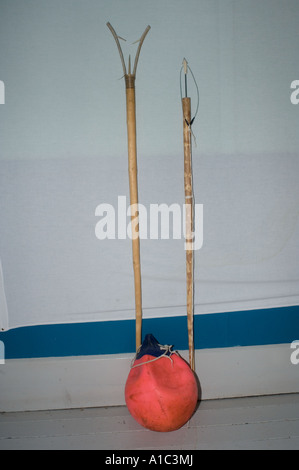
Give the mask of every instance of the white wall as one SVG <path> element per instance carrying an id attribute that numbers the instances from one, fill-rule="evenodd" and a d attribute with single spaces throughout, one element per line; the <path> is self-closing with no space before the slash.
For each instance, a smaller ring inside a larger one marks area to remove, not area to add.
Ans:
<path id="1" fill-rule="evenodd" d="M 0 385 L 0 411 L 15 411 L 72 408 L 125 405 L 124 390 L 132 359 L 132 355 L 128 354 L 120 355 L 58 358 L 8 360 L 5 365 L 0 365 L 0 371 L 2 378 Z M 290 360 L 291 350 L 288 344 L 277 345 L 218 349 L 196 351 L 196 371 L 200 384 L 200 397 L 204 400 L 208 399 L 289 393 L 298 393 L 298 366 L 292 364 Z M 187 359 L 188 351 L 182 351 L 182 355 Z"/>

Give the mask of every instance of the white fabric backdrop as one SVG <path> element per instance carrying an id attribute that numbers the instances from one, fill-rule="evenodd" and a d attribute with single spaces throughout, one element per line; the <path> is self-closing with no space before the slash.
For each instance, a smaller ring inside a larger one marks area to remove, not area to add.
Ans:
<path id="1" fill-rule="evenodd" d="M 9 327 L 34 324 L 134 318 L 134 301 L 131 240 L 98 240 L 95 235 L 95 226 L 99 219 L 95 214 L 95 207 L 104 202 L 117 206 L 118 195 L 128 195 L 127 187 L 126 154 L 113 161 L 93 160 L 60 160 L 9 162 L 2 163 L 1 182 L 1 240 L 0 248 L 4 277 L 4 285 L 9 315 Z M 297 180 L 299 165 L 299 155 L 237 156 L 203 156 L 195 149 L 194 154 L 194 182 L 196 202 L 204 205 L 204 246 L 195 253 L 195 313 L 203 313 L 298 304 L 299 299 L 298 232 L 299 190 Z M 185 314 L 185 261 L 184 240 L 141 240 L 141 253 L 144 317 Z M 183 170 L 181 158 L 139 159 L 140 200 L 147 208 L 150 203 L 183 203 Z M 6 328 L 4 290 L 0 289 L 2 296 L 1 327 Z"/>

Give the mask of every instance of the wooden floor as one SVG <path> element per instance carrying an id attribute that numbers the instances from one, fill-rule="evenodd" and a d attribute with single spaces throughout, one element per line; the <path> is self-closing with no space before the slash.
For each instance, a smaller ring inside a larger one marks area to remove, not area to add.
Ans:
<path id="1" fill-rule="evenodd" d="M 135 422 L 125 407 L 96 408 L 32 412 L 0 413 L 0 449 L 77 449 L 134 450 L 142 449 L 159 450 L 236 449 L 299 449 L 299 394 L 282 395 L 203 401 L 189 423 L 179 430 L 171 433 L 157 433 L 144 429 Z"/>

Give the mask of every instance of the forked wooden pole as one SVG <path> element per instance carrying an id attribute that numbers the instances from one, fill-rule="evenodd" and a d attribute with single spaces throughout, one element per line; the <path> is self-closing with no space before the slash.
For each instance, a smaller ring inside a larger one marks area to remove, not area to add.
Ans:
<path id="1" fill-rule="evenodd" d="M 131 215 L 132 237 L 132 248 L 133 262 L 134 278 L 135 300 L 136 332 L 136 351 L 141 344 L 142 330 L 142 302 L 141 279 L 140 254 L 139 229 L 138 196 L 137 165 L 137 154 L 136 131 L 136 117 L 134 76 L 130 75 L 126 75 L 126 98 L 127 120 L 128 155 L 130 195 Z"/>
<path id="2" fill-rule="evenodd" d="M 189 363 L 192 370 L 194 371 L 195 367 L 194 356 L 194 338 L 193 329 L 194 307 L 194 301 L 193 284 L 194 286 L 193 273 L 194 269 L 193 264 L 193 244 L 192 235 L 194 231 L 193 228 L 193 212 L 194 208 L 192 174 L 192 161 L 191 157 L 192 153 L 191 138 L 191 99 L 186 96 L 182 99 L 183 121 L 184 156 L 184 177 L 185 197 L 186 219 L 186 266 L 187 300 L 187 318 L 188 334 L 189 356 Z M 187 63 L 185 59 L 183 63 L 185 72 L 185 93 L 187 96 Z"/>
<path id="3" fill-rule="evenodd" d="M 119 37 L 109 22 L 107 25 L 113 35 L 117 45 L 122 63 L 124 74 L 126 89 L 127 134 L 128 144 L 128 158 L 129 176 L 130 196 L 131 216 L 132 238 L 132 247 L 135 295 L 136 336 L 136 351 L 140 347 L 142 336 L 142 302 L 141 279 L 140 254 L 139 223 L 138 200 L 137 162 L 136 120 L 135 82 L 137 65 L 141 48 L 146 35 L 151 27 L 147 27 L 140 39 L 135 58 L 133 73 L 131 73 L 131 62 L 129 57 L 129 61 L 128 74 L 126 68 L 125 63 L 119 41 Z"/>

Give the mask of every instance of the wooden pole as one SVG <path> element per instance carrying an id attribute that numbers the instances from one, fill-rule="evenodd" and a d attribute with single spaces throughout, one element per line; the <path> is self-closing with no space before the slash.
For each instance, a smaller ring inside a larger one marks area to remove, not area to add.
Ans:
<path id="1" fill-rule="evenodd" d="M 136 333 L 136 351 L 141 344 L 142 334 L 142 303 L 141 280 L 140 253 L 139 223 L 138 200 L 137 162 L 137 151 L 136 128 L 136 115 L 135 92 L 135 76 L 131 74 L 125 74 L 126 90 L 127 127 L 128 151 L 129 180 L 130 192 L 131 217 L 132 235 L 132 247 L 133 263 L 134 277 L 135 299 Z"/>
<path id="2" fill-rule="evenodd" d="M 136 333 L 136 351 L 140 347 L 142 340 L 142 303 L 141 280 L 140 253 L 139 223 L 138 200 L 137 162 L 136 116 L 135 83 L 136 72 L 138 61 L 142 44 L 151 26 L 147 26 L 139 41 L 139 45 L 136 54 L 134 64 L 133 73 L 131 73 L 131 61 L 129 56 L 129 61 L 128 74 L 127 72 L 121 46 L 120 48 L 119 37 L 108 21 L 107 25 L 113 35 L 117 45 L 121 60 L 124 74 L 126 89 L 127 134 L 128 146 L 129 185 L 130 189 L 131 222 L 132 232 L 132 247 L 133 263 L 134 279 L 135 301 Z"/>
<path id="3" fill-rule="evenodd" d="M 194 371 L 195 367 L 194 360 L 194 348 L 193 321 L 194 315 L 193 270 L 193 242 L 192 238 L 193 228 L 193 196 L 192 173 L 192 163 L 191 156 L 192 152 L 191 143 L 191 101 L 189 97 L 182 98 L 183 118 L 184 157 L 184 177 L 185 197 L 186 219 L 186 272 L 187 294 L 187 316 L 188 334 L 189 356 L 189 363 L 192 370 Z"/>

